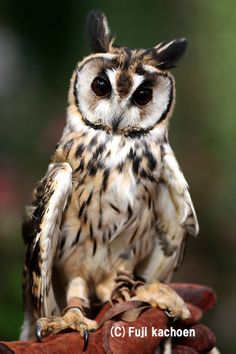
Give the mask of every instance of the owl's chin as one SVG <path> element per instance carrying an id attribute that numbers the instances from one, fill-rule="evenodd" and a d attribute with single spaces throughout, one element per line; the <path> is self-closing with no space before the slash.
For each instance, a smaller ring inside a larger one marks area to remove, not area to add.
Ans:
<path id="1" fill-rule="evenodd" d="M 130 137 L 132 138 L 139 137 L 146 135 L 150 132 L 154 131 L 157 138 L 162 137 L 165 135 L 168 125 L 166 121 L 157 122 L 156 123 L 146 127 L 143 127 L 137 124 L 134 126 L 129 125 L 129 126 L 122 124 L 123 121 L 121 121 L 117 124 L 112 125 L 112 121 L 107 124 L 103 123 L 102 120 L 97 119 L 96 121 L 92 121 L 80 113 L 77 108 L 75 109 L 71 107 L 68 110 L 67 119 L 67 123 L 70 128 L 74 131 L 79 131 L 83 130 L 83 127 L 91 128 L 95 130 L 101 130 L 109 134 L 117 134 Z"/>
<path id="2" fill-rule="evenodd" d="M 110 125 L 106 125 L 101 123 L 100 121 L 94 122 L 89 121 L 87 118 L 83 117 L 82 119 L 85 124 L 90 127 L 96 130 L 101 130 L 105 131 L 109 134 L 118 134 L 129 137 L 133 138 L 143 136 L 147 134 L 152 130 L 155 128 L 153 126 L 145 128 L 137 126 L 136 127 L 132 126 L 123 126 L 120 124 L 122 120 L 115 121 L 115 123 Z"/>

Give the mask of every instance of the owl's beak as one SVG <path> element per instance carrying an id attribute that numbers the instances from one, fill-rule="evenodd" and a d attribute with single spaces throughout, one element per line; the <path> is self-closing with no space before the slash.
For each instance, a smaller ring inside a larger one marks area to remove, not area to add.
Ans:
<path id="1" fill-rule="evenodd" d="M 116 131 L 118 129 L 119 125 L 123 118 L 124 117 L 120 116 L 118 117 L 114 117 L 112 120 L 112 127 L 113 131 Z"/>

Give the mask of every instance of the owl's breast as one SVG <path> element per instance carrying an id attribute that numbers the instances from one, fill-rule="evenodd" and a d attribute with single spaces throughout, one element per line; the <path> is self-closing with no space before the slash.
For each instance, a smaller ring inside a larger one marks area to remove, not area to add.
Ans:
<path id="1" fill-rule="evenodd" d="M 151 233 L 154 216 L 152 209 L 152 199 L 156 192 L 156 186 L 159 175 L 159 155 L 152 152 L 149 144 L 133 140 L 118 136 L 113 137 L 96 134 L 96 135 L 79 139 L 75 147 L 70 149 L 67 158 L 73 168 L 73 187 L 71 197 L 64 215 L 61 231 L 61 239 L 57 257 L 62 263 L 76 252 L 75 263 L 83 265 L 88 273 L 93 271 L 97 266 L 107 268 L 111 259 L 114 264 L 134 247 L 140 248 L 142 235 L 147 235 Z"/>

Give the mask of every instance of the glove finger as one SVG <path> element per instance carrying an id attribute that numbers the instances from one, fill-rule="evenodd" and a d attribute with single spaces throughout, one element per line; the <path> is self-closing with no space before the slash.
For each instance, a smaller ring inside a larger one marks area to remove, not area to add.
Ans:
<path id="1" fill-rule="evenodd" d="M 213 290 L 209 287 L 201 285 L 195 284 L 176 283 L 172 283 L 168 285 L 173 289 L 182 297 L 185 302 L 190 303 L 198 307 L 204 312 L 210 309 L 215 306 L 216 302 L 216 295 Z"/>
<path id="2" fill-rule="evenodd" d="M 207 327 L 201 324 L 196 324 L 191 327 L 188 329 L 193 329 L 195 335 L 186 337 L 182 336 L 181 338 L 173 338 L 173 342 L 179 345 L 180 344 L 184 346 L 190 347 L 198 352 L 207 352 L 214 348 L 216 344 L 216 340 L 215 336 L 211 330 Z"/>

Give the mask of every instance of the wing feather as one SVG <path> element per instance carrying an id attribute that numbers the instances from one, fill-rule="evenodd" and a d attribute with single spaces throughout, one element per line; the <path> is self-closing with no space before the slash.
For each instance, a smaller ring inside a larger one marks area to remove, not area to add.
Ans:
<path id="1" fill-rule="evenodd" d="M 155 226 L 155 232 L 156 236 L 154 240 L 153 250 L 147 262 L 145 271 L 143 274 L 145 279 L 149 280 L 158 279 L 164 281 L 170 281 L 173 272 L 180 264 L 182 260 L 185 246 L 186 238 L 188 234 L 196 236 L 199 231 L 198 222 L 188 189 L 188 185 L 182 173 L 172 150 L 168 143 L 162 146 L 162 167 L 160 179 L 157 189 L 157 193 L 155 201 L 155 211 L 157 218 Z"/>
<path id="2" fill-rule="evenodd" d="M 169 190 L 170 198 L 169 202 L 173 204 L 176 212 L 176 219 L 177 223 L 182 227 L 184 233 L 192 235 L 196 237 L 199 231 L 199 227 L 196 215 L 190 195 L 188 185 L 171 148 L 169 144 L 164 144 L 162 151 L 162 177 L 166 186 Z"/>
<path id="3" fill-rule="evenodd" d="M 168 281 L 170 279 L 174 270 L 178 268 L 182 261 L 187 235 L 197 236 L 199 231 L 199 227 L 196 215 L 190 195 L 188 185 L 171 148 L 168 143 L 162 146 L 162 171 L 161 175 L 164 182 L 160 184 L 159 195 L 157 202 L 157 212 L 160 218 L 157 224 L 157 228 L 164 253 L 162 263 L 166 266 L 164 278 Z M 163 243 L 167 243 L 164 247 Z"/>
<path id="4" fill-rule="evenodd" d="M 26 264 L 28 284 L 25 285 L 31 288 L 31 296 L 34 313 L 36 317 L 44 316 L 46 317 L 58 312 L 56 303 L 53 291 L 51 277 L 54 257 L 59 241 L 61 220 L 69 197 L 71 192 L 72 184 L 72 169 L 68 163 L 57 163 L 50 164 L 46 176 L 43 178 L 35 192 L 31 218 L 25 223 L 24 228 L 27 232 L 24 238 L 28 245 L 26 260 Z"/>

